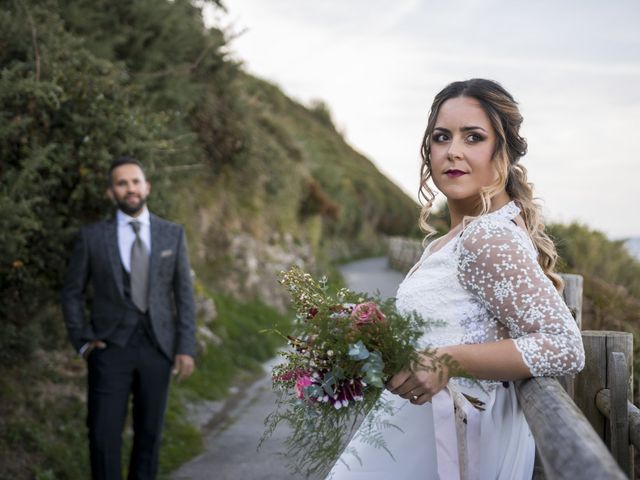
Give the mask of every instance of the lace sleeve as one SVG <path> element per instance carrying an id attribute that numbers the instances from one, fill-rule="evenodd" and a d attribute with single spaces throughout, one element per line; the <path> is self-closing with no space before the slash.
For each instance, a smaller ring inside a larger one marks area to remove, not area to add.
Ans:
<path id="1" fill-rule="evenodd" d="M 458 277 L 462 285 L 480 301 L 492 316 L 507 327 L 525 363 L 533 376 L 554 376 L 581 371 L 584 365 L 584 351 L 580 332 L 567 306 L 537 262 L 536 255 L 527 237 L 517 230 L 517 226 L 487 218 L 481 218 L 471 223 L 464 232 L 460 244 L 460 254 L 458 266 Z"/>

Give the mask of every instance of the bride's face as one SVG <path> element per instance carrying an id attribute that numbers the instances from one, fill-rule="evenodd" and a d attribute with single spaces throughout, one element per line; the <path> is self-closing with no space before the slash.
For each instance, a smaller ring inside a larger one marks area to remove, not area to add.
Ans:
<path id="1" fill-rule="evenodd" d="M 489 118 L 477 100 L 469 97 L 458 97 L 447 100 L 441 105 L 430 140 L 432 178 L 437 189 L 445 195 L 448 200 L 464 200 L 478 197 L 481 188 L 491 185 L 497 178 L 497 172 L 492 161 L 496 142 L 496 135 Z"/>

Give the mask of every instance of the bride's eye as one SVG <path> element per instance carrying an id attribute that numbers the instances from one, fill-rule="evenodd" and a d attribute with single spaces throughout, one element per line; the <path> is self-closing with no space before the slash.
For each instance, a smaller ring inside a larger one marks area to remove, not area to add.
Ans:
<path id="1" fill-rule="evenodd" d="M 481 135 L 477 133 L 472 133 L 467 137 L 467 141 L 470 143 L 477 143 L 483 140 L 484 140 L 484 136 Z"/>
<path id="2" fill-rule="evenodd" d="M 440 143 L 448 140 L 448 136 L 446 134 L 437 132 L 439 133 L 434 133 L 432 136 L 432 140 L 437 143 Z"/>

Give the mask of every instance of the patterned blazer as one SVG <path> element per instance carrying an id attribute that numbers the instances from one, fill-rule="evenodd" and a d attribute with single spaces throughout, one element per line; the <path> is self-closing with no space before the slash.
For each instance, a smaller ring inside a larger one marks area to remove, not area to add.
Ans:
<path id="1" fill-rule="evenodd" d="M 107 340 L 123 322 L 137 321 L 139 313 L 125 295 L 124 276 L 117 239 L 117 221 L 114 218 L 89 225 L 81 229 L 72 254 L 61 294 L 61 300 L 65 322 L 73 347 L 79 350 L 84 343 L 93 340 Z M 151 250 L 149 280 L 149 314 L 151 327 L 161 350 L 170 360 L 177 354 L 195 355 L 195 305 L 185 237 L 183 227 L 150 214 Z M 85 315 L 87 286 L 91 286 L 91 301 L 90 316 Z"/>

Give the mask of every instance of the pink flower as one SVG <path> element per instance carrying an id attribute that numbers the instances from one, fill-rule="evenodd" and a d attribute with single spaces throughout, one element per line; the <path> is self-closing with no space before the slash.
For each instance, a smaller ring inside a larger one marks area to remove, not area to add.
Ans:
<path id="1" fill-rule="evenodd" d="M 306 374 L 299 377 L 296 382 L 295 386 L 296 394 L 297 398 L 301 399 L 305 399 L 305 394 L 304 389 L 312 385 L 313 381 L 311 377 L 307 374 Z"/>
<path id="2" fill-rule="evenodd" d="M 272 377 L 273 381 L 280 382 L 284 382 L 296 379 L 306 374 L 306 371 L 301 368 L 297 368 L 293 370 L 286 371 L 282 374 L 278 375 L 273 375 Z"/>
<path id="3" fill-rule="evenodd" d="M 339 305 L 335 305 L 329 308 L 331 312 L 330 318 L 345 318 L 349 316 L 353 310 L 354 304 L 343 304 Z"/>
<path id="4" fill-rule="evenodd" d="M 351 319 L 356 326 L 360 326 L 369 324 L 382 323 L 386 323 L 386 317 L 378 307 L 375 302 L 364 302 L 366 303 L 357 304 L 354 308 L 351 314 Z"/>

